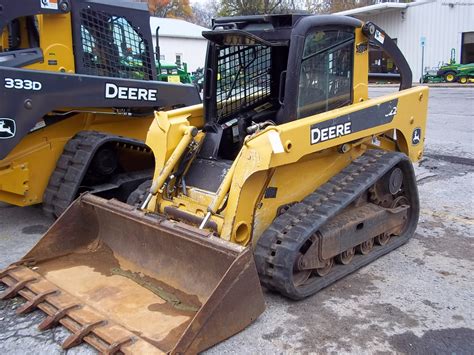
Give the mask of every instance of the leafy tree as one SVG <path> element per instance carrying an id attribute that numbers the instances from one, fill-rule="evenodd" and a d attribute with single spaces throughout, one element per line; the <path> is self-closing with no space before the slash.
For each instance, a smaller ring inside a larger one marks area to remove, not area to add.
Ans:
<path id="1" fill-rule="evenodd" d="M 218 12 L 219 16 L 227 16 L 250 15 L 261 14 L 284 13 L 299 11 L 301 11 L 301 0 L 257 0 L 253 1 L 241 0 L 220 0 L 220 7 Z"/>
<path id="2" fill-rule="evenodd" d="M 226 16 L 280 13 L 297 13 L 306 12 L 314 14 L 323 13 L 332 13 L 346 10 L 358 7 L 370 5 L 385 1 L 383 0 L 258 0 L 254 1 L 242 0 L 220 0 L 220 5 L 218 13 L 221 16 Z"/>
<path id="3" fill-rule="evenodd" d="M 226 1 L 221 1 L 221 6 L 219 10 L 219 15 L 222 16 L 249 15 L 259 14 L 266 13 L 272 13 L 280 4 L 282 0 L 258 0 L 254 1 L 236 0 L 228 0 Z"/>

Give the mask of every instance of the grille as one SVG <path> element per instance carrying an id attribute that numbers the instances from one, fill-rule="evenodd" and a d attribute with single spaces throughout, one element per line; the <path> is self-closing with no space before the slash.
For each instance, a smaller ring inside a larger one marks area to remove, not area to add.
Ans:
<path id="1" fill-rule="evenodd" d="M 250 107 L 257 105 L 269 97 L 271 93 L 271 78 L 270 74 L 271 64 L 271 48 L 263 46 L 233 46 L 220 49 L 218 55 L 218 72 L 216 89 L 217 120 L 221 122 L 238 112 L 242 111 Z"/>
<path id="2" fill-rule="evenodd" d="M 82 62 L 84 70 L 84 74 L 145 80 L 152 79 L 151 62 L 149 51 L 149 45 L 125 18 L 111 15 L 101 11 L 96 11 L 89 9 L 85 9 L 81 11 L 81 38 L 83 54 Z"/>

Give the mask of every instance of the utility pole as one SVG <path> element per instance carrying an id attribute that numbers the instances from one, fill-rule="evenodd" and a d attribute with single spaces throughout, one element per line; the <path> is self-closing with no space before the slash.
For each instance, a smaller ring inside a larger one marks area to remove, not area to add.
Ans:
<path id="1" fill-rule="evenodd" d="M 426 42 L 426 37 L 422 37 L 424 36 L 420 37 L 420 42 L 422 50 L 421 61 L 421 72 L 420 83 L 424 82 L 423 81 L 424 71 L 424 53 Z"/>

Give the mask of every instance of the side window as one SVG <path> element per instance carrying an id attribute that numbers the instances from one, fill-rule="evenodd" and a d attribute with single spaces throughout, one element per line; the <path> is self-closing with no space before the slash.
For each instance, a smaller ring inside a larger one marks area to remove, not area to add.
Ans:
<path id="1" fill-rule="evenodd" d="M 143 56 L 146 50 L 143 40 L 127 20 L 122 17 L 113 17 L 110 21 L 113 28 L 113 35 L 114 41 L 119 50 L 119 54 L 122 64 L 129 66 L 137 66 L 139 67 L 144 65 L 143 60 Z"/>
<path id="2" fill-rule="evenodd" d="M 147 43 L 130 23 L 126 18 L 107 14 L 103 12 L 87 9 L 81 11 L 81 22 L 80 31 L 83 56 L 82 61 L 83 73 L 91 75 L 106 76 L 136 79 L 151 79 L 151 62 Z"/>
<path id="3" fill-rule="evenodd" d="M 318 30 L 308 34 L 305 41 L 300 75 L 298 99 L 298 119 L 347 105 L 351 102 L 352 83 L 353 49 L 354 33 L 338 30 Z"/>
<path id="4" fill-rule="evenodd" d="M 84 64 L 85 66 L 90 68 L 97 65 L 98 64 L 97 59 L 98 59 L 95 53 L 95 50 L 96 46 L 94 37 L 93 37 L 87 29 L 83 26 L 81 26 L 81 32 L 82 44 L 84 56 Z"/>

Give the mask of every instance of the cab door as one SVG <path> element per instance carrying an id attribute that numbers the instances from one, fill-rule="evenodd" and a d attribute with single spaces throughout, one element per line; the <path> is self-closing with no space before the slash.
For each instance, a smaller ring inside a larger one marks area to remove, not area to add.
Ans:
<path id="1" fill-rule="evenodd" d="M 302 118 L 348 105 L 352 102 L 353 53 L 354 43 L 354 29 L 320 29 L 316 28 L 308 33 L 305 37 L 299 75 L 297 101 L 297 118 Z"/>

